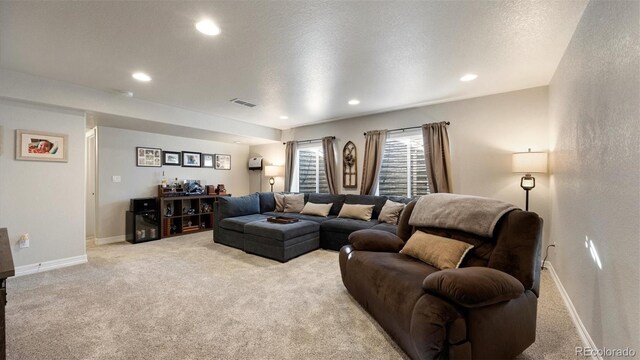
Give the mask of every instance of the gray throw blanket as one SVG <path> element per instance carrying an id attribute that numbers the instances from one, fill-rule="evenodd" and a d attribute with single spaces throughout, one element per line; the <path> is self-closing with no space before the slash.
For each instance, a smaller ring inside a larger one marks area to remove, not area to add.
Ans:
<path id="1" fill-rule="evenodd" d="M 423 196 L 419 198 L 409 220 L 409 224 L 413 226 L 442 228 L 460 230 L 486 237 L 492 237 L 494 229 L 499 219 L 508 212 L 518 208 L 514 205 L 493 199 L 474 196 L 443 193 L 436 193 Z"/>

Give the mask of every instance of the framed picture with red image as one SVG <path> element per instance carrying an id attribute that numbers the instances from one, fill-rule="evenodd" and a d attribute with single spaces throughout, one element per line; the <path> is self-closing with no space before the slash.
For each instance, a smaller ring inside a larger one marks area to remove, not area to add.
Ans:
<path id="1" fill-rule="evenodd" d="M 16 160 L 39 161 L 62 162 L 68 162 L 68 135 L 37 131 L 23 130 L 16 130 Z"/>

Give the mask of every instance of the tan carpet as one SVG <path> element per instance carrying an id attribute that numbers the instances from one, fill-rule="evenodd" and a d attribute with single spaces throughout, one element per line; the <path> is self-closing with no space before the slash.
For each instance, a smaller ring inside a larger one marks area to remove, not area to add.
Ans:
<path id="1" fill-rule="evenodd" d="M 397 359 L 407 357 L 373 320 L 350 297 L 341 283 L 337 252 L 318 250 L 283 264 L 251 255 L 212 242 L 208 232 L 134 245 L 123 243 L 88 247 L 89 263 L 81 265 L 8 280 L 8 301 L 6 318 L 8 359 L 338 359 Z M 574 358 L 574 348 L 580 341 L 550 276 L 544 272 L 538 329 L 538 341 L 522 355 L 523 359 L 551 359 Z"/>

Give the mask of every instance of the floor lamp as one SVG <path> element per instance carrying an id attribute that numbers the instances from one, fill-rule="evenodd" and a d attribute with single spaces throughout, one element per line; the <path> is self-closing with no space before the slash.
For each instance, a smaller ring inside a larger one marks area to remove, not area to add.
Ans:
<path id="1" fill-rule="evenodd" d="M 512 156 L 512 173 L 526 173 L 521 179 L 520 186 L 526 191 L 526 199 L 525 210 L 528 211 L 529 205 L 529 191 L 535 188 L 535 178 L 530 174 L 535 173 L 547 173 L 547 152 L 532 152 L 530 148 L 528 152 L 514 153 Z"/>
<path id="2" fill-rule="evenodd" d="M 269 191 L 273 192 L 273 186 L 275 183 L 275 177 L 282 177 L 284 174 L 284 168 L 281 166 L 280 166 L 269 165 L 265 166 L 265 175 L 266 177 L 270 177 L 269 182 L 271 190 Z"/>

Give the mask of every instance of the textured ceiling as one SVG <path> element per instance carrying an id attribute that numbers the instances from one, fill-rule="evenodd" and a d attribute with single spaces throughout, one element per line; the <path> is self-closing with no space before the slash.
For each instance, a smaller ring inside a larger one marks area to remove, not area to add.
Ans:
<path id="1" fill-rule="evenodd" d="M 548 84 L 586 5 L 586 1 L 527 1 L 390 2 L 286 2 L 248 1 L 216 2 L 0 2 L 0 67 L 78 84 L 106 91 L 119 90 L 133 91 L 138 98 L 206 113 L 283 129 L 311 123 L 406 107 L 413 105 L 486 95 Z M 194 30 L 194 23 L 205 16 L 215 19 L 223 33 L 216 37 L 207 37 Z M 131 78 L 131 73 L 141 70 L 153 76 L 151 83 L 139 83 Z M 256 108 L 247 108 L 228 101 L 236 97 L 257 104 Z M 459 77 L 468 72 L 478 73 L 479 79 L 467 83 L 459 82 Z M 349 98 L 361 99 L 360 106 L 348 106 Z M 280 115 L 287 115 L 289 120 L 280 120 Z"/>

